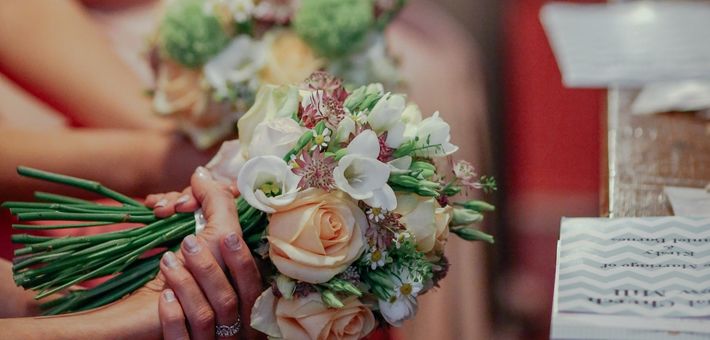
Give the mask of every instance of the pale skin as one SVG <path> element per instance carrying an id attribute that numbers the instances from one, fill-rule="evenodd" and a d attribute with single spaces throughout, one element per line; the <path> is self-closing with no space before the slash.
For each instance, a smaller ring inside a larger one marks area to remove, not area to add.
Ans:
<path id="1" fill-rule="evenodd" d="M 84 126 L 103 128 L 139 129 L 161 131 L 173 131 L 173 123 L 151 114 L 151 104 L 148 96 L 143 95 L 145 87 L 135 73 L 122 62 L 79 3 L 72 1 L 54 1 L 34 0 L 12 1 L 0 1 L 0 71 L 23 87 L 29 87 L 67 115 Z"/>
<path id="2" fill-rule="evenodd" d="M 239 336 L 250 339 L 257 335 L 249 326 L 249 311 L 262 289 L 257 267 L 247 246 L 234 246 L 243 243 L 232 191 L 213 180 L 206 169 L 200 167 L 191 180 L 194 197 L 201 206 L 208 222 L 204 230 L 197 235 L 186 238 L 178 253 L 165 256 L 161 262 L 161 272 L 157 278 L 130 296 L 113 304 L 87 312 L 51 317 L 23 317 L 11 319 L 0 319 L 0 338 L 47 339 L 90 339 L 103 338 L 160 339 L 165 329 L 167 338 L 175 338 L 187 334 L 196 339 L 214 339 L 214 323 L 234 324 L 237 311 L 242 319 L 243 326 Z M 0 301 L 2 310 L 13 310 L 18 314 L 36 312 L 35 304 L 27 301 L 28 294 L 22 293 L 14 299 Z M 4 283 L 1 287 L 4 296 L 16 293 L 18 289 Z M 223 272 L 224 267 L 231 272 L 232 282 L 228 282 Z M 165 298 L 171 294 L 179 299 Z M 169 284 L 175 289 L 166 289 Z M 2 268 L 9 269 L 6 263 Z"/>
<path id="3" fill-rule="evenodd" d="M 85 178 L 100 180 L 105 185 L 132 196 L 144 196 L 150 193 L 167 191 L 187 185 L 190 173 L 200 164 L 205 164 L 210 158 L 209 152 L 199 151 L 187 140 L 177 134 L 171 120 L 161 118 L 152 113 L 150 98 L 144 94 L 145 87 L 135 73 L 118 58 L 105 38 L 77 2 L 33 0 L 13 1 L 0 1 L 0 118 L 0 179 L 3 189 L 0 193 L 0 200 L 28 199 L 34 189 L 66 194 L 82 194 L 60 187 L 21 178 L 14 172 L 17 166 L 24 165 Z M 128 0 L 89 1 L 93 4 L 116 5 L 137 2 Z M 67 126 L 70 119 L 83 127 L 79 129 Z M 41 95 L 50 105 L 37 98 L 34 94 Z"/>

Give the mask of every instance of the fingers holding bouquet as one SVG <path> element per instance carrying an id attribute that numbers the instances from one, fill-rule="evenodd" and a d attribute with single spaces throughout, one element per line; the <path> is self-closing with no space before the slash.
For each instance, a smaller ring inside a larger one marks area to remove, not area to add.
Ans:
<path id="1" fill-rule="evenodd" d="M 249 323 L 251 307 L 261 292 L 261 279 L 253 257 L 242 239 L 232 192 L 228 187 L 215 181 L 206 169 L 199 167 L 191 181 L 192 186 L 181 193 L 176 192 L 152 196 L 146 199 L 146 204 L 155 208 L 156 214 L 192 211 L 201 206 L 207 225 L 197 236 L 190 235 L 185 238 L 177 255 L 169 252 L 164 255 L 160 267 L 166 283 L 170 288 L 163 291 L 159 309 L 165 338 L 180 338 L 187 335 L 197 339 L 209 339 L 216 335 L 234 339 L 239 329 L 250 339 L 258 335 L 249 328 L 241 325 Z M 231 275 L 231 283 L 219 264 L 223 261 Z"/>
<path id="2" fill-rule="evenodd" d="M 193 236 L 187 236 L 181 247 L 182 260 L 171 253 L 167 253 L 161 262 L 161 271 L 169 288 L 164 290 L 159 303 L 159 311 L 164 335 L 166 339 L 174 339 L 189 336 L 196 339 L 227 338 L 234 339 L 241 337 L 247 339 L 255 339 L 260 335 L 249 327 L 251 309 L 262 289 L 260 276 L 253 258 L 241 238 L 234 232 L 220 239 L 220 250 L 231 276 L 231 281 L 218 265 L 216 259 L 206 248 L 206 242 Z"/>

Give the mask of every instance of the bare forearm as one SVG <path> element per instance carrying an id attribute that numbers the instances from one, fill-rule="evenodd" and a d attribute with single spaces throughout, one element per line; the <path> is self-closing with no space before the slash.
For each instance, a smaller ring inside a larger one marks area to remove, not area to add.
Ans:
<path id="1" fill-rule="evenodd" d="M 128 339 L 134 340 L 141 339 L 159 339 L 161 335 L 160 323 L 158 313 L 158 293 L 142 291 L 112 305 L 99 309 L 81 313 L 50 317 L 0 319 L 0 338 L 5 339 Z"/>
<path id="2" fill-rule="evenodd" d="M 32 191 L 39 190 L 77 194 L 63 187 L 19 177 L 16 173 L 16 166 L 24 165 L 84 178 L 94 179 L 114 189 L 127 194 L 141 197 L 154 192 L 162 192 L 180 189 L 188 184 L 190 175 L 196 166 L 203 164 L 208 160 L 208 155 L 198 153 L 185 141 L 177 137 L 149 132 L 136 132 L 113 130 L 65 130 L 50 132 L 4 128 L 0 127 L 0 157 L 3 161 L 0 166 L 0 196 L 2 200 L 28 198 Z"/>
<path id="3" fill-rule="evenodd" d="M 31 89 L 85 126 L 167 130 L 172 129 L 171 123 L 151 114 L 150 100 L 142 94 L 144 88 L 139 78 L 115 54 L 106 40 L 77 3 L 70 1 L 23 0 L 19 1 L 0 1 L 0 71 L 7 74 L 25 87 Z"/>

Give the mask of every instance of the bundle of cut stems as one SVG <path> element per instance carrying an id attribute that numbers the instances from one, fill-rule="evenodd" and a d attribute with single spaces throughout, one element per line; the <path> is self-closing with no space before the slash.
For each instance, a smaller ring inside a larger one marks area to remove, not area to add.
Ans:
<path id="1" fill-rule="evenodd" d="M 64 294 L 60 297 L 42 304 L 45 316 L 85 310 L 102 306 L 117 300 L 141 287 L 154 278 L 158 271 L 160 258 L 165 251 L 175 250 L 185 236 L 195 233 L 196 225 L 195 213 L 178 213 L 163 219 L 156 217 L 150 208 L 127 196 L 105 187 L 97 182 L 19 166 L 18 171 L 20 175 L 83 189 L 113 200 L 121 205 L 108 205 L 71 197 L 42 192 L 35 192 L 35 198 L 42 202 L 6 202 L 1 206 L 9 209 L 19 222 L 40 221 L 62 221 L 58 224 L 13 224 L 14 229 L 39 231 L 44 230 L 104 227 L 122 223 L 129 223 L 134 226 L 125 229 L 86 236 L 70 236 L 54 237 L 18 234 L 12 236 L 13 243 L 24 244 L 23 248 L 15 250 L 13 264 L 14 281 L 18 286 L 37 291 L 36 300 L 58 293 Z M 251 249 L 256 249 L 261 241 L 266 223 L 265 214 L 250 206 L 239 197 L 235 200 L 244 237 Z M 76 288 L 82 283 L 99 278 L 109 278 L 101 284 L 90 289 Z"/>

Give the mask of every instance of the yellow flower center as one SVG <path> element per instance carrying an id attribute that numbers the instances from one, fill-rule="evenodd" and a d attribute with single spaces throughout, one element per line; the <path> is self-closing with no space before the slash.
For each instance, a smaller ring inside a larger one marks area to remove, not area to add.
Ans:
<path id="1" fill-rule="evenodd" d="M 270 196 L 278 196 L 281 192 L 279 185 L 275 183 L 271 182 L 264 182 L 259 188 L 265 195 Z"/>
<path id="2" fill-rule="evenodd" d="M 372 215 L 375 216 L 380 216 L 382 211 L 381 208 L 372 208 Z"/>
<path id="3" fill-rule="evenodd" d="M 372 258 L 371 256 L 372 262 L 379 262 L 382 258 L 382 254 L 379 250 L 375 250 L 372 254 Z"/>
<path id="4" fill-rule="evenodd" d="M 325 136 L 321 135 L 316 135 L 314 138 L 317 145 L 319 145 L 323 144 L 325 140 Z"/>
<path id="5" fill-rule="evenodd" d="M 404 283 L 400 288 L 400 292 L 404 295 L 406 296 L 411 295 L 413 289 L 410 283 Z"/>

